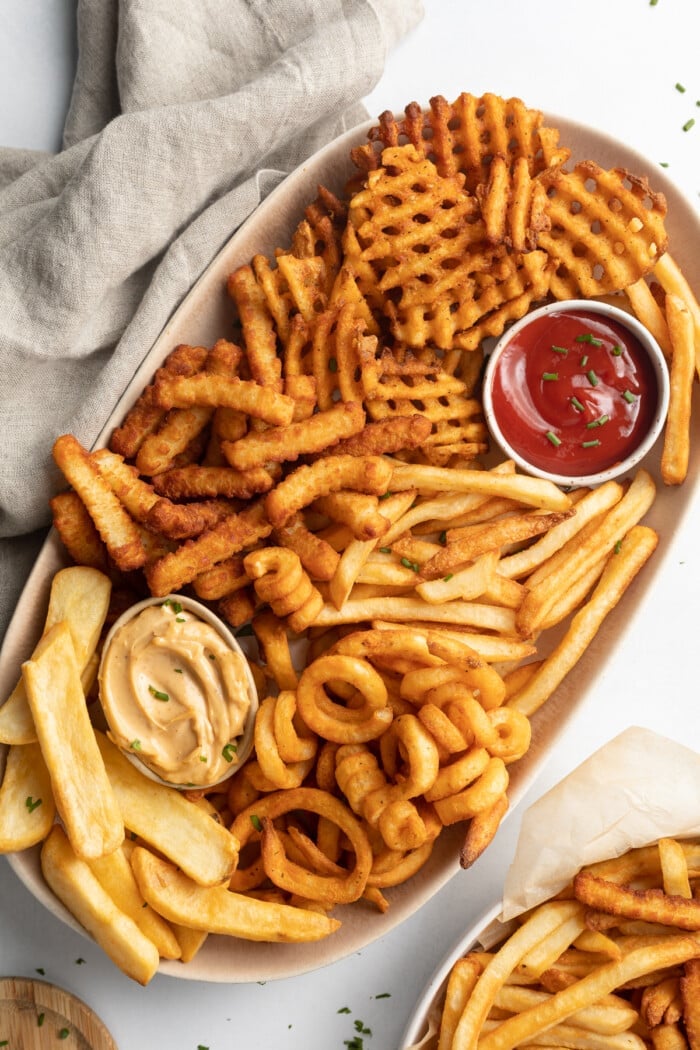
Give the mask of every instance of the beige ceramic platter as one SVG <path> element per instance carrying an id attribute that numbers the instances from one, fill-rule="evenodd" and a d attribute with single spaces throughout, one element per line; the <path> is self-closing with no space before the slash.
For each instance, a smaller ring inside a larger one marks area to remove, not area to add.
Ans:
<path id="1" fill-rule="evenodd" d="M 227 273 L 259 252 L 271 255 L 277 246 L 286 246 L 306 204 L 314 198 L 320 181 L 339 192 L 351 171 L 349 149 L 365 139 L 366 128 L 359 127 L 337 139 L 285 180 L 227 243 L 185 299 L 137 371 L 113 414 L 107 419 L 96 446 L 105 445 L 111 433 L 171 349 L 180 342 L 209 345 L 231 331 L 232 307 L 226 295 Z M 343 926 L 325 941 L 307 946 L 253 943 L 210 937 L 197 957 L 190 964 L 162 963 L 162 972 L 187 979 L 226 982 L 246 982 L 283 978 L 313 970 L 358 951 L 410 917 L 459 871 L 458 852 L 463 833 L 458 826 L 443 833 L 428 864 L 411 881 L 389 892 L 390 909 L 383 915 L 362 903 L 336 910 Z M 607 659 L 614 659 L 615 642 L 632 624 L 663 565 L 668 537 L 684 514 L 698 479 L 697 455 L 683 489 L 671 492 L 660 485 L 658 498 L 647 520 L 661 532 L 661 543 L 654 558 L 610 618 L 592 653 L 583 659 L 551 699 L 533 718 L 533 742 L 528 755 L 511 769 L 511 811 L 526 792 L 571 716 L 585 701 Z M 561 129 L 561 141 L 571 148 L 575 159 L 592 158 L 605 167 L 622 166 L 649 177 L 654 188 L 666 192 L 669 208 L 667 224 L 673 252 L 694 288 L 700 288 L 700 221 L 692 207 L 653 164 L 614 140 L 590 129 L 550 115 L 547 120 Z M 41 630 L 50 581 L 55 571 L 64 564 L 62 548 L 52 533 L 43 547 L 14 614 L 0 659 L 0 696 L 6 697 L 14 686 L 21 661 L 29 656 Z M 36 849 L 9 858 L 12 868 L 32 894 L 63 921 L 76 925 L 42 881 Z M 460 876 L 466 881 L 480 878 L 478 866 Z M 658 449 L 644 465 L 657 473 Z M 700 439 L 696 421 L 693 441 L 696 448 Z"/>

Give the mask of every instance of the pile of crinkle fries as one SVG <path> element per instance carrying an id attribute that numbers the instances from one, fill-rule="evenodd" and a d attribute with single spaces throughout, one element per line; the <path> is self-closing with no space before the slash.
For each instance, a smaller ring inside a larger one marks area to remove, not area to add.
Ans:
<path id="1" fill-rule="evenodd" d="M 655 481 L 643 468 L 631 480 L 568 492 L 492 459 L 478 393 L 485 342 L 546 298 L 615 296 L 649 327 L 669 356 L 673 390 L 661 465 L 663 483 L 678 485 L 688 469 L 690 394 L 700 333 L 700 307 L 667 249 L 664 199 L 640 176 L 585 160 L 567 169 L 570 153 L 541 116 L 518 100 L 462 95 L 452 105 L 437 97 L 426 112 L 411 104 L 399 120 L 385 114 L 351 158 L 354 171 L 342 199 L 321 186 L 290 241 L 272 260 L 258 255 L 227 278 L 236 327 L 212 347 L 175 346 L 104 447 L 90 453 L 70 434 L 56 439 L 53 456 L 70 487 L 51 498 L 54 526 L 74 566 L 56 577 L 43 636 L 0 714 L 0 741 L 10 745 L 0 800 L 0 847 L 7 852 L 39 844 L 47 883 L 123 969 L 145 984 L 163 958 L 191 959 L 210 931 L 267 940 L 314 940 L 335 930 L 334 906 L 361 900 L 386 910 L 385 890 L 410 878 L 427 862 L 442 827 L 464 822 L 463 867 L 469 867 L 491 841 L 508 807 L 509 766 L 528 752 L 531 717 L 567 675 L 656 546 L 657 534 L 641 521 L 655 499 Z M 250 641 L 250 661 L 260 696 L 253 757 L 223 785 L 210 792 L 182 794 L 146 782 L 88 716 L 103 629 L 137 599 L 181 592 L 196 595 Z M 546 639 L 559 624 L 556 646 Z"/>

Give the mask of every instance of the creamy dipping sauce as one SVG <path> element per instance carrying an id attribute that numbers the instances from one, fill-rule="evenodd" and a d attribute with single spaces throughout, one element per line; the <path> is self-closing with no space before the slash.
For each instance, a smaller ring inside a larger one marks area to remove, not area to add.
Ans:
<path id="1" fill-rule="evenodd" d="M 115 630 L 105 651 L 100 672 L 101 700 L 112 738 L 119 747 L 131 753 L 162 779 L 181 786 L 202 787 L 222 779 L 237 763 L 237 739 L 243 734 L 251 702 L 245 657 L 232 650 L 216 629 L 185 609 L 179 602 L 170 599 L 147 607 Z"/>

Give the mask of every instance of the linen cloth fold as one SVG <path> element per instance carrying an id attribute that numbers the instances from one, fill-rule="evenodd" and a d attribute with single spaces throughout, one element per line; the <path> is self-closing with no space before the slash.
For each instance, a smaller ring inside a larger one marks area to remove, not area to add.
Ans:
<path id="1" fill-rule="evenodd" d="M 3 377 L 0 418 L 0 640 L 49 521 L 48 499 L 63 483 L 51 461 L 51 447 L 58 434 L 70 432 L 89 448 L 137 367 L 192 284 L 228 238 L 277 183 L 320 146 L 368 116 L 361 101 L 381 76 L 387 51 L 421 19 L 420 0 L 198 0 L 105 0 L 104 4 L 79 0 L 77 15 L 78 61 L 61 151 L 55 155 L 0 148 L 0 372 Z"/>

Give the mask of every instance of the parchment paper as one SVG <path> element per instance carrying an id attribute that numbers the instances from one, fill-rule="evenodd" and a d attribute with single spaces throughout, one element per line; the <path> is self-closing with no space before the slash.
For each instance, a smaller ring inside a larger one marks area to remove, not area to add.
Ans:
<path id="1" fill-rule="evenodd" d="M 700 756 L 684 746 L 644 728 L 631 727 L 596 752 L 529 808 L 522 822 L 514 859 L 506 877 L 501 919 L 508 920 L 559 892 L 583 865 L 618 856 L 631 849 L 667 836 L 682 838 L 700 834 Z"/>

